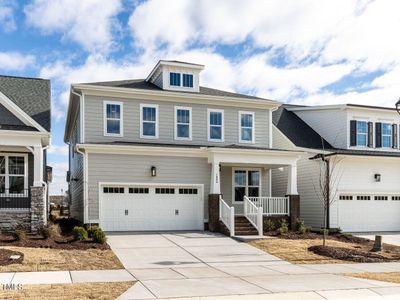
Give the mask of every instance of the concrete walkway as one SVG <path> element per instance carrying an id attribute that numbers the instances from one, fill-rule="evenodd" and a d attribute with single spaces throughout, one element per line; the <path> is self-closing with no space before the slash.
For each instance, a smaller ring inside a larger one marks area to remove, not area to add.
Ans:
<path id="1" fill-rule="evenodd" d="M 400 246 L 400 232 L 376 232 L 372 233 L 359 233 L 361 234 L 354 233 L 354 235 L 360 237 L 372 240 L 375 240 L 375 235 L 381 235 L 383 243 L 385 243 Z"/>
<path id="2" fill-rule="evenodd" d="M 139 281 L 118 299 L 154 299 L 194 297 L 204 299 L 208 297 L 251 297 L 247 299 L 272 299 L 269 295 L 273 294 L 277 298 L 278 294 L 285 299 L 302 299 L 303 294 L 305 299 L 338 299 L 346 294 L 367 298 L 372 295 L 376 298 L 381 296 L 385 293 L 400 296 L 400 285 L 370 280 L 366 280 L 336 275 L 335 273 L 350 273 L 365 272 L 369 270 L 377 272 L 391 272 L 400 270 L 400 264 L 357 264 L 358 268 L 353 268 L 353 264 L 349 265 L 293 265 L 249 245 L 218 234 L 198 232 L 186 233 L 123 234 L 113 234 L 108 236 L 111 247 L 126 268 Z"/>

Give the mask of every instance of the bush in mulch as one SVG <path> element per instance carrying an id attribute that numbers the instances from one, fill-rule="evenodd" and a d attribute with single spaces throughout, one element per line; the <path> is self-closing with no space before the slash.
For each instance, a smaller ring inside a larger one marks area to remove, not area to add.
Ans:
<path id="1" fill-rule="evenodd" d="M 21 264 L 23 260 L 24 256 L 24 254 L 20 252 L 10 250 L 6 249 L 0 249 L 0 266 L 3 266 L 13 264 Z M 12 259 L 11 256 L 18 256 L 20 257 L 16 259 Z"/>
<path id="2" fill-rule="evenodd" d="M 334 247 L 318 245 L 319 246 L 312 246 L 307 249 L 316 254 L 328 257 L 335 259 L 349 261 L 364 263 L 381 262 L 387 262 L 392 260 L 388 258 L 381 255 L 377 254 L 350 249 L 338 247 Z"/>

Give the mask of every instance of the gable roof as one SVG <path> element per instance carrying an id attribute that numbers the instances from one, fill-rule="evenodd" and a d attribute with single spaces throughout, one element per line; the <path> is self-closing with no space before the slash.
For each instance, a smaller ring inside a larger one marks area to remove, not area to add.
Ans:
<path id="1" fill-rule="evenodd" d="M 0 75 L 0 92 L 3 94 L 31 118 L 50 133 L 51 127 L 51 102 L 50 81 L 45 79 L 9 76 Z"/>
<path id="2" fill-rule="evenodd" d="M 335 148 L 324 139 L 306 123 L 299 117 L 294 113 L 285 108 L 293 108 L 299 106 L 285 104 L 280 107 L 275 111 L 273 113 L 273 124 L 295 145 L 303 148 L 320 149 L 331 150 Z"/>
<path id="3" fill-rule="evenodd" d="M 238 98 L 256 99 L 259 100 L 272 101 L 270 100 L 254 96 L 247 95 L 243 94 L 230 92 L 216 89 L 200 86 L 200 92 L 182 91 L 174 91 L 164 90 L 154 84 L 143 79 L 132 79 L 130 80 L 110 81 L 104 82 L 82 83 L 88 85 L 111 87 L 138 89 L 158 91 L 162 91 L 166 93 L 180 93 L 199 94 L 213 96 L 231 97 Z"/>

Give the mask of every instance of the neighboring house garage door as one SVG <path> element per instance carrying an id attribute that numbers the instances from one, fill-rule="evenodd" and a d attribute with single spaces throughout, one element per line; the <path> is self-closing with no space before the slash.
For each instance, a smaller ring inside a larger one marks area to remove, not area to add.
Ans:
<path id="1" fill-rule="evenodd" d="M 145 186 L 147 185 L 117 186 L 105 185 L 100 188 L 101 201 L 100 214 L 100 226 L 106 231 L 156 231 L 179 230 L 203 230 L 203 211 L 202 190 L 200 186 Z"/>
<path id="2" fill-rule="evenodd" d="M 345 195 L 340 195 L 338 206 L 339 210 L 338 217 L 338 223 L 340 228 L 345 231 L 350 232 L 383 231 L 400 231 L 400 195 L 363 195 L 347 194 Z"/>

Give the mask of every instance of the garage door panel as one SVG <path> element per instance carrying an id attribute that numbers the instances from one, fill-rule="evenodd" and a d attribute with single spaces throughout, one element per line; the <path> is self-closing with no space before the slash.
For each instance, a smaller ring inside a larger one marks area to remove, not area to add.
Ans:
<path id="1" fill-rule="evenodd" d="M 387 200 L 375 200 L 375 196 L 370 196 L 370 200 L 357 200 L 357 196 L 354 195 L 352 200 L 339 200 L 338 205 L 338 221 L 339 227 L 346 231 L 360 232 L 365 231 L 400 231 L 400 201 L 392 200 L 392 196 L 387 196 Z"/>
<path id="2" fill-rule="evenodd" d="M 201 202 L 200 193 L 192 194 L 179 194 L 179 187 L 167 187 L 157 190 L 153 187 L 146 187 L 147 193 L 133 193 L 134 189 L 125 186 L 125 193 L 102 193 L 101 208 L 101 225 L 105 231 L 128 231 L 193 230 L 199 230 L 203 229 L 202 200 Z M 127 209 L 127 214 L 124 213 Z"/>

